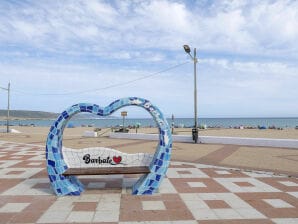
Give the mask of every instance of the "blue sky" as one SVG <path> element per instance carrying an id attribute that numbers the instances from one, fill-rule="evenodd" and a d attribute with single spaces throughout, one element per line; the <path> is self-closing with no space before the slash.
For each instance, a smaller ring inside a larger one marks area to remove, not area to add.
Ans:
<path id="1" fill-rule="evenodd" d="M 11 108 L 59 112 L 71 105 L 80 102 L 89 102 L 104 106 L 119 98 L 130 96 L 137 96 L 146 98 L 160 107 L 166 116 L 173 114 L 177 117 L 193 117 L 193 63 L 181 47 L 188 43 L 192 48 L 196 46 L 199 59 L 198 66 L 198 117 L 265 117 L 298 116 L 298 1 L 282 0 L 278 1 L 270 0 L 251 1 L 247 0 L 223 1 L 204 0 L 198 1 L 169 1 L 165 0 L 155 1 L 66 1 L 45 0 L 41 1 L 0 1 L 0 86 L 4 87 L 11 81 Z M 146 113 L 139 109 L 129 109 L 129 117 L 146 117 Z M 0 109 L 6 109 L 6 92 L 0 89 Z M 163 73 L 155 74 L 177 65 L 181 65 Z"/>

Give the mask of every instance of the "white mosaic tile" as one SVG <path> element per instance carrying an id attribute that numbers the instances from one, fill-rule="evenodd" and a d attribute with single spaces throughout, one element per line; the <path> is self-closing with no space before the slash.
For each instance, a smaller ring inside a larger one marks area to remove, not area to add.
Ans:
<path id="1" fill-rule="evenodd" d="M 149 166 L 153 158 L 153 155 L 146 153 L 127 154 L 113 149 L 101 147 L 84 148 L 79 150 L 68 148 L 63 147 L 62 151 L 63 153 L 64 159 L 69 168 L 77 168 L 100 167 L 109 167 L 117 165 L 117 167 L 134 166 Z M 90 159 L 90 163 L 86 163 L 87 160 L 82 159 L 86 156 Z M 100 159 L 103 162 L 99 162 L 99 157 Z"/>

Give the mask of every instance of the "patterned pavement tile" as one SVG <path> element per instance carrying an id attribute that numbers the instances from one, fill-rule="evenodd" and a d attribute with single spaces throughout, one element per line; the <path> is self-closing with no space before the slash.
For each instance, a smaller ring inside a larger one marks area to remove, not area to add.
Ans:
<path id="1" fill-rule="evenodd" d="M 157 193 L 151 196 L 137 196 L 131 195 L 131 187 L 138 178 L 138 175 L 84 176 L 79 177 L 87 190 L 79 196 L 65 197 L 56 197 L 50 187 L 45 166 L 44 147 L 33 145 L 0 141 L 0 223 L 71 223 L 75 222 L 84 223 L 106 223 L 113 224 L 117 223 L 130 224 L 137 223 L 160 224 L 237 224 L 267 224 L 271 223 L 284 224 L 298 224 L 298 179 L 290 177 L 263 172 L 245 171 L 208 165 L 173 161 Z"/>

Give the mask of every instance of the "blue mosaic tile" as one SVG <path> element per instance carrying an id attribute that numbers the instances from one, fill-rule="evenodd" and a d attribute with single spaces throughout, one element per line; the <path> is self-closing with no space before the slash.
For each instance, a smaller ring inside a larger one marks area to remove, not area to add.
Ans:
<path id="1" fill-rule="evenodd" d="M 51 184 L 55 192 L 58 196 L 67 195 L 80 195 L 81 192 L 84 191 L 84 187 L 78 179 L 74 176 L 65 177 L 63 174 L 68 168 L 63 158 L 62 147 L 63 131 L 71 117 L 80 112 L 87 112 L 102 116 L 107 116 L 125 106 L 136 106 L 141 107 L 148 111 L 152 116 L 158 127 L 160 133 L 158 145 L 152 161 L 150 165 L 150 173 L 141 177 L 134 185 L 132 189 L 132 194 L 142 195 L 153 194 L 157 190 L 160 185 L 162 180 L 165 175 L 169 165 L 169 161 L 171 157 L 172 141 L 171 130 L 161 111 L 155 106 L 151 104 L 148 100 L 136 97 L 129 97 L 120 99 L 113 102 L 109 106 L 102 108 L 95 104 L 81 103 L 74 105 L 62 112 L 62 113 L 52 125 L 49 132 L 46 145 L 47 170 Z"/>

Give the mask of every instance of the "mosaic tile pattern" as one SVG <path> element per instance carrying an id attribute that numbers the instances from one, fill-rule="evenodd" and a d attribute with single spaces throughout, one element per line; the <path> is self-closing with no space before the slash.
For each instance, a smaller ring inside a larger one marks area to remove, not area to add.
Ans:
<path id="1" fill-rule="evenodd" d="M 275 175 L 271 173 L 250 172 L 184 162 L 171 162 L 167 173 L 156 194 L 150 196 L 144 195 L 131 195 L 133 185 L 140 175 L 82 176 L 78 177 L 86 188 L 85 193 L 77 197 L 57 197 L 54 193 L 48 180 L 45 163 L 44 146 L 37 146 L 3 142 L 0 141 L 0 151 L 5 157 L 0 158 L 4 170 L 8 168 L 12 171 L 19 171 L 18 178 L 10 178 L 13 174 L 0 173 L 0 223 L 71 223 L 76 222 L 80 223 L 139 224 L 179 224 L 183 223 L 210 224 L 224 223 L 259 224 L 298 224 L 298 179 Z M 25 172 L 31 162 L 36 170 L 29 174 Z M 29 155 L 16 160 L 15 157 L 20 151 Z"/>
<path id="2" fill-rule="evenodd" d="M 135 106 L 142 107 L 150 113 L 154 119 L 159 129 L 159 140 L 155 154 L 149 167 L 151 172 L 143 176 L 137 181 L 133 187 L 132 194 L 140 195 L 147 194 L 153 194 L 158 188 L 161 182 L 164 177 L 170 162 L 172 145 L 172 140 L 171 131 L 167 122 L 160 110 L 156 106 L 152 105 L 149 101 L 141 98 L 133 97 L 116 100 L 105 108 L 94 104 L 82 103 L 73 105 L 63 112 L 54 123 L 50 129 L 46 144 L 46 151 L 47 169 L 50 181 L 55 192 L 58 196 L 67 195 L 79 195 L 84 189 L 83 185 L 80 182 L 75 176 L 64 176 L 63 174 L 68 168 L 63 156 L 62 147 L 63 132 L 66 125 L 73 115 L 82 112 L 87 112 L 102 116 L 107 116 L 119 109 L 126 106 Z"/>
<path id="3" fill-rule="evenodd" d="M 93 162 L 85 163 L 84 156 L 88 155 L 89 158 L 100 158 L 102 159 L 109 158 L 109 160 L 113 160 L 114 157 L 121 158 L 120 162 L 115 166 L 119 167 L 126 167 L 145 166 L 149 166 L 153 158 L 153 155 L 146 153 L 140 153 L 130 154 L 121 152 L 113 149 L 102 147 L 93 147 L 81 149 L 80 150 L 68 148 L 63 147 L 62 151 L 63 153 L 65 163 L 67 164 L 68 168 L 77 168 L 100 167 L 112 167 L 116 164 L 112 161 L 113 166 L 109 163 L 100 163 L 96 162 L 92 163 Z"/>

